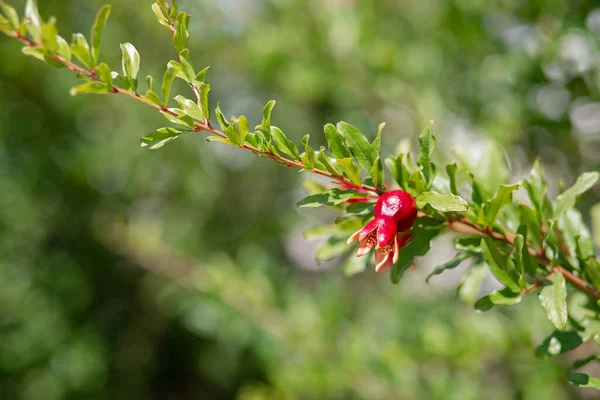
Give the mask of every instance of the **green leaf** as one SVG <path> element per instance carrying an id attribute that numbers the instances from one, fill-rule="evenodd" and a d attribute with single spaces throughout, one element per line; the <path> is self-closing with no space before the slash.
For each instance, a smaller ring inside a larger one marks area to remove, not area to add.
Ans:
<path id="1" fill-rule="evenodd" d="M 188 30 L 189 21 L 190 17 L 184 12 L 180 12 L 177 16 L 175 20 L 175 31 L 173 35 L 173 43 L 176 50 L 179 53 L 188 48 L 189 35 Z"/>
<path id="2" fill-rule="evenodd" d="M 453 164 L 448 164 L 446 167 L 446 171 L 449 178 L 450 185 L 450 189 L 452 194 L 458 195 L 458 192 L 456 184 L 456 174 L 457 168 L 458 168 L 456 163 L 451 163 Z"/>
<path id="3" fill-rule="evenodd" d="M 332 174 L 332 175 L 337 176 L 340 174 L 338 170 L 333 166 L 336 162 L 336 160 L 335 159 L 325 152 L 325 148 L 326 147 L 322 146 L 317 156 L 317 160 L 324 166 L 326 170 Z"/>
<path id="4" fill-rule="evenodd" d="M 525 242 L 523 234 L 517 234 L 514 239 L 514 245 L 512 254 L 515 261 L 516 266 L 519 273 L 519 285 L 522 287 L 526 287 L 527 283 L 525 280 L 526 270 L 525 263 L 523 259 L 524 242 Z"/>
<path id="5" fill-rule="evenodd" d="M 199 106 L 195 102 L 180 95 L 175 97 L 175 99 L 185 113 L 191 117 L 197 120 L 202 121 L 204 120 L 204 116 Z"/>
<path id="6" fill-rule="evenodd" d="M 148 100 L 154 104 L 156 104 L 158 106 L 162 106 L 163 104 L 162 100 L 161 99 L 156 92 L 152 91 L 153 90 L 148 90 L 144 96 L 143 97 L 143 98 Z"/>
<path id="7" fill-rule="evenodd" d="M 189 54 L 189 50 L 186 48 L 179 53 L 179 55 L 181 66 L 181 71 L 180 77 L 190 84 L 190 85 L 194 83 L 195 79 L 195 74 Z"/>
<path id="8" fill-rule="evenodd" d="M 194 128 L 194 122 L 192 118 L 185 114 L 183 110 L 175 108 L 167 109 L 171 112 L 161 110 L 160 113 L 170 122 L 190 128 Z M 175 113 L 177 116 L 172 115 L 170 112 Z"/>
<path id="9" fill-rule="evenodd" d="M 474 304 L 478 296 L 480 289 L 481 284 L 486 275 L 486 268 L 484 268 L 483 264 L 478 264 L 470 268 L 468 272 L 464 275 L 461 283 L 458 288 L 458 294 L 463 303 L 468 304 Z"/>
<path id="10" fill-rule="evenodd" d="M 227 130 L 227 129 L 230 125 L 222 112 L 220 107 L 220 103 L 217 103 L 216 109 L 216 113 L 217 119 L 223 131 Z"/>
<path id="11" fill-rule="evenodd" d="M 600 263 L 596 259 L 592 257 L 587 260 L 583 263 L 584 269 L 595 287 L 600 289 Z"/>
<path id="12" fill-rule="evenodd" d="M 97 64 L 99 59 L 101 39 L 103 31 L 105 27 L 111 12 L 111 6 L 103 6 L 99 11 L 97 15 L 91 31 L 92 45 L 91 51 L 92 65 L 95 67 Z"/>
<path id="13" fill-rule="evenodd" d="M 0 8 L 10 23 L 14 31 L 18 31 L 19 29 L 20 23 L 20 19 L 18 14 L 16 10 L 11 6 L 5 3 L 3 2 L 5 1 L 0 1 Z"/>
<path id="14" fill-rule="evenodd" d="M 374 161 L 372 157 L 371 147 L 363 133 L 353 126 L 343 121 L 337 124 L 337 129 L 344 141 L 347 147 L 359 166 L 366 171 L 370 171 Z"/>
<path id="15" fill-rule="evenodd" d="M 426 183 L 425 187 L 428 188 L 435 177 L 435 165 L 431 161 L 431 156 L 435 148 L 435 138 L 433 135 L 433 122 L 430 122 L 424 129 L 419 138 L 421 149 L 419 156 L 417 160 L 417 164 L 421 169 L 425 183 Z"/>
<path id="16" fill-rule="evenodd" d="M 562 332 L 558 331 L 554 331 L 551 335 L 546 338 L 541 345 L 536 348 L 536 356 L 544 358 L 551 356 L 559 355 L 576 348 L 583 343 L 582 339 L 577 332 L 573 331 Z"/>
<path id="17" fill-rule="evenodd" d="M 491 271 L 498 281 L 514 292 L 520 292 L 520 287 L 517 282 L 517 280 L 513 275 L 514 271 L 514 266 L 509 258 L 500 251 L 492 239 L 487 236 L 481 239 L 481 247 L 483 256 Z"/>
<path id="18" fill-rule="evenodd" d="M 420 170 L 416 170 L 411 174 L 410 174 L 405 186 L 406 186 L 406 190 L 414 196 L 418 196 L 423 193 L 427 185 L 423 178 Z"/>
<path id="19" fill-rule="evenodd" d="M 398 283 L 404 274 L 413 263 L 416 257 L 425 255 L 430 250 L 432 241 L 441 231 L 438 229 L 423 229 L 415 227 L 412 240 L 407 246 L 400 251 L 399 257 L 399 261 L 393 265 L 390 275 L 391 280 L 394 284 Z"/>
<path id="20" fill-rule="evenodd" d="M 361 175 L 360 168 L 354 163 L 352 158 L 344 158 L 340 159 L 337 159 L 337 164 L 340 168 L 343 173 L 351 182 L 353 184 L 358 186 L 362 184 L 362 180 Z"/>
<path id="21" fill-rule="evenodd" d="M 415 199 L 417 203 L 418 208 L 422 209 L 427 203 L 436 210 L 442 212 L 466 212 L 468 209 L 468 203 L 459 196 L 451 194 L 442 194 L 435 192 L 424 192 Z"/>
<path id="22" fill-rule="evenodd" d="M 539 295 L 540 300 L 543 308 L 546 310 L 548 318 L 558 330 L 564 331 L 566 329 L 568 318 L 566 297 L 567 295 L 566 283 L 563 275 L 557 272 L 549 279 L 552 283 L 551 285 L 545 286 L 542 289 Z"/>
<path id="23" fill-rule="evenodd" d="M 582 373 L 573 373 L 570 377 L 570 382 L 577 386 L 582 387 L 587 387 L 595 389 L 600 391 L 600 379 L 591 377 L 589 375 Z"/>
<path id="24" fill-rule="evenodd" d="M 204 115 L 205 120 L 210 120 L 210 109 L 209 105 L 208 96 L 209 93 L 211 88 L 209 84 L 202 83 L 198 89 L 200 94 L 200 100 L 199 102 L 202 112 Z"/>
<path id="25" fill-rule="evenodd" d="M 21 50 L 23 54 L 34 57 L 42 61 L 46 61 L 44 52 L 41 48 L 37 47 L 23 47 Z"/>
<path id="26" fill-rule="evenodd" d="M 489 295 L 483 297 L 476 302 L 474 306 L 476 310 L 483 311 L 487 311 L 495 305 L 508 305 L 508 306 L 520 303 L 522 299 L 521 295 L 512 291 L 508 288 L 503 288 L 505 289 L 495 291 Z"/>
<path id="27" fill-rule="evenodd" d="M 208 66 L 204 68 L 204 69 L 197 73 L 195 79 L 196 83 L 199 82 L 204 83 L 206 74 L 210 68 L 209 66 Z"/>
<path id="28" fill-rule="evenodd" d="M 39 13 L 37 4 L 36 0 L 27 0 L 24 16 L 28 21 L 27 25 L 26 23 L 27 30 L 32 37 L 34 42 L 41 43 L 42 41 L 42 27 L 43 21 Z"/>
<path id="29" fill-rule="evenodd" d="M 486 221 L 487 225 L 493 225 L 500 210 L 507 204 L 512 201 L 512 192 L 516 190 L 521 186 L 522 182 L 520 181 L 516 183 L 511 185 L 501 185 L 497 192 L 491 200 L 487 203 L 486 208 Z"/>
<path id="30" fill-rule="evenodd" d="M 467 259 L 474 255 L 467 252 L 461 252 L 463 253 L 458 253 L 449 261 L 435 268 L 426 278 L 427 283 L 433 276 L 438 275 L 442 273 L 447 270 L 455 268 Z"/>
<path id="31" fill-rule="evenodd" d="M 232 123 L 225 130 L 225 132 L 232 143 L 238 146 L 242 146 L 249 131 L 248 123 L 246 117 L 242 115 L 238 118 L 232 118 Z"/>
<path id="32" fill-rule="evenodd" d="M 103 94 L 112 93 L 112 91 L 105 83 L 99 82 L 87 82 L 71 89 L 70 94 L 73 96 L 82 93 Z"/>
<path id="33" fill-rule="evenodd" d="M 591 223 L 592 223 L 593 239 L 596 246 L 600 247 L 600 203 L 596 203 L 595 205 L 591 207 L 590 211 Z"/>
<path id="34" fill-rule="evenodd" d="M 51 20 L 43 25 L 41 30 L 44 49 L 48 55 L 52 55 L 57 52 L 58 48 L 58 44 L 57 37 L 58 34 L 54 18 L 51 18 Z"/>
<path id="35" fill-rule="evenodd" d="M 385 179 L 384 175 L 383 166 L 379 156 L 378 155 L 371 169 L 370 170 L 370 174 L 375 188 L 378 188 L 385 183 Z"/>
<path id="36" fill-rule="evenodd" d="M 156 3 L 152 5 L 152 9 L 159 23 L 164 26 L 170 29 L 171 29 L 171 25 L 169 20 L 164 14 L 162 11 L 160 6 Z"/>
<path id="37" fill-rule="evenodd" d="M 72 57 L 71 55 L 71 51 L 69 45 L 66 41 L 65 39 L 58 35 L 56 36 L 57 44 L 57 48 L 56 53 L 64 59 L 69 62 L 70 62 Z"/>
<path id="38" fill-rule="evenodd" d="M 352 156 L 350 152 L 344 143 L 336 127 L 332 124 L 328 124 L 324 126 L 324 131 L 328 145 L 330 151 L 334 158 L 338 159 L 349 158 Z"/>
<path id="39" fill-rule="evenodd" d="M 335 188 L 318 194 L 314 194 L 303 199 L 296 205 L 299 207 L 318 207 L 323 205 L 330 206 L 334 205 L 338 205 L 347 201 L 348 200 L 357 196 L 357 192 L 354 190 L 342 190 Z"/>
<path id="40" fill-rule="evenodd" d="M 110 89 L 112 88 L 113 80 L 109 66 L 105 63 L 101 63 L 97 66 L 96 71 L 97 75 L 100 80 L 105 83 L 108 88 Z"/>
<path id="41" fill-rule="evenodd" d="M 163 96 L 163 104 L 167 106 L 170 95 L 171 88 L 174 80 L 177 74 L 177 70 L 173 68 L 168 67 L 165 71 L 163 78 L 162 84 L 161 88 Z"/>
<path id="42" fill-rule="evenodd" d="M 400 187 L 404 188 L 403 182 L 402 161 L 402 154 L 397 157 L 391 156 L 385 159 L 385 163 L 388 169 L 396 182 Z"/>
<path id="43" fill-rule="evenodd" d="M 259 129 L 269 132 L 271 131 L 271 115 L 272 111 L 276 104 L 275 100 L 270 100 L 265 106 L 262 111 L 262 122 Z"/>
<path id="44" fill-rule="evenodd" d="M 286 136 L 278 127 L 273 126 L 269 128 L 273 141 L 273 145 L 278 151 L 287 155 L 291 157 L 292 159 L 297 160 L 299 159 L 299 154 L 297 146 L 290 140 Z M 264 121 L 263 124 L 264 127 Z"/>
<path id="45" fill-rule="evenodd" d="M 519 204 L 519 213 L 521 220 L 527 227 L 528 234 L 528 238 L 531 243 L 536 250 L 540 249 L 543 241 L 541 231 L 541 227 L 539 221 L 536 217 L 536 212 L 529 207 L 523 204 Z"/>
<path id="46" fill-rule="evenodd" d="M 576 369 L 580 368 L 592 362 L 600 362 L 600 356 L 594 355 L 582 359 L 576 360 L 573 364 L 573 368 Z"/>
<path id="47" fill-rule="evenodd" d="M 174 140 L 182 134 L 193 132 L 178 129 L 170 127 L 165 127 L 159 129 L 156 131 L 144 136 L 140 137 L 141 146 L 150 150 L 154 150 L 158 149 L 162 147 L 169 142 Z"/>
<path id="48" fill-rule="evenodd" d="M 137 77 L 139 70 L 140 61 L 140 57 L 138 52 L 134 46 L 130 43 L 125 43 L 120 45 L 122 53 L 122 67 L 123 73 L 125 77 L 129 83 L 130 90 L 135 92 L 137 89 L 138 81 Z"/>
<path id="49" fill-rule="evenodd" d="M 1 13 L 0 16 L 0 32 L 4 33 L 8 35 L 13 35 L 14 33 L 15 32 L 10 23 Z"/>
<path id="50" fill-rule="evenodd" d="M 552 211 L 547 196 L 547 183 L 544 178 L 542 168 L 539 160 L 536 160 L 533 166 L 528 179 L 522 183 L 534 207 L 537 211 L 540 218 L 538 218 L 541 224 L 541 222 L 545 221 L 544 215 L 548 218 L 550 217 Z"/>
<path id="51" fill-rule="evenodd" d="M 552 203 L 553 213 L 554 219 L 558 219 L 562 215 L 566 213 L 568 209 L 572 208 L 574 206 L 578 196 L 579 196 L 594 186 L 600 177 L 600 173 L 596 172 L 586 172 L 579 176 L 575 184 L 554 199 Z"/>
<path id="52" fill-rule="evenodd" d="M 500 186 L 508 180 L 509 174 L 504 151 L 497 142 L 489 142 L 487 147 L 481 159 L 475 163 L 472 155 L 460 150 L 455 150 L 454 152 L 464 169 L 474 174 L 478 194 L 481 198 L 481 201 L 473 201 L 478 204 L 490 199 Z M 474 187 L 474 196 L 476 187 Z"/>
<path id="53" fill-rule="evenodd" d="M 77 33 L 73 34 L 71 46 L 71 51 L 74 56 L 89 70 L 93 69 L 89 46 L 87 40 L 81 33 Z"/>
<path id="54" fill-rule="evenodd" d="M 372 158 L 375 159 L 380 158 L 380 150 L 381 144 L 382 132 L 386 125 L 386 123 L 384 122 L 378 125 L 378 132 L 376 137 L 371 144 L 372 154 Z"/>

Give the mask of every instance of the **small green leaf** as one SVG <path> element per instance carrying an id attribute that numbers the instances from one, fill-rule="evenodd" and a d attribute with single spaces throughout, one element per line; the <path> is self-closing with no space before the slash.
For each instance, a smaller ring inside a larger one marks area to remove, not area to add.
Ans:
<path id="1" fill-rule="evenodd" d="M 186 131 L 170 127 L 165 127 L 157 130 L 145 136 L 141 137 L 141 146 L 150 150 L 154 150 L 158 149 L 162 147 L 169 142 L 176 139 L 179 135 L 192 132 L 193 131 Z"/>
<path id="2" fill-rule="evenodd" d="M 353 184 L 358 186 L 362 184 L 362 180 L 361 175 L 360 168 L 354 163 L 352 158 L 344 158 L 340 159 L 337 159 L 337 164 L 340 168 L 344 174 L 351 182 Z"/>
<path id="3" fill-rule="evenodd" d="M 448 164 L 446 167 L 446 171 L 449 178 L 450 185 L 450 189 L 452 194 L 458 195 L 458 192 L 456 184 L 456 176 L 457 168 L 458 168 L 456 163 L 451 163 L 453 164 Z"/>
<path id="4" fill-rule="evenodd" d="M 358 258 L 360 257 L 349 256 L 342 268 L 346 277 L 349 277 L 365 271 L 367 267 L 368 261 L 367 257 Z"/>
<path id="5" fill-rule="evenodd" d="M 483 297 L 476 302 L 474 306 L 476 310 L 483 311 L 487 311 L 495 305 L 508 305 L 508 306 L 520 303 L 522 298 L 519 293 L 515 293 L 508 288 L 503 288 L 505 289 L 495 291 L 489 295 Z"/>
<path id="6" fill-rule="evenodd" d="M 129 84 L 130 90 L 136 92 L 138 83 L 137 76 L 139 71 L 140 61 L 140 57 L 138 52 L 134 46 L 130 43 L 125 43 L 120 45 L 122 52 L 122 68 L 124 76 L 128 80 Z"/>
<path id="7" fill-rule="evenodd" d="M 560 331 L 554 331 L 551 335 L 546 338 L 541 345 L 536 348 L 536 356 L 544 358 L 551 356 L 559 355 L 576 348 L 583 343 L 582 339 L 577 332 L 573 331 L 562 332 Z"/>
<path id="8" fill-rule="evenodd" d="M 14 33 L 15 32 L 10 23 L 1 13 L 0 16 L 0 32 L 4 33 L 8 35 L 13 35 Z"/>
<path id="9" fill-rule="evenodd" d="M 191 117 L 199 121 L 204 121 L 204 116 L 199 106 L 195 102 L 180 95 L 175 97 L 175 99 L 185 113 Z"/>
<path id="10" fill-rule="evenodd" d="M 483 256 L 491 271 L 498 281 L 508 287 L 512 292 L 520 292 L 520 286 L 518 285 L 516 277 L 513 276 L 514 272 L 514 266 L 508 256 L 502 253 L 491 238 L 487 236 L 481 239 L 481 247 Z"/>
<path id="11" fill-rule="evenodd" d="M 105 27 L 111 12 L 111 6 L 103 6 L 99 11 L 97 15 L 91 31 L 92 45 L 91 51 L 92 65 L 95 67 L 97 64 L 99 59 L 101 39 L 103 31 Z"/>
<path id="12" fill-rule="evenodd" d="M 163 104 L 162 100 L 161 99 L 156 92 L 152 91 L 153 90 L 148 90 L 144 96 L 142 97 L 150 101 L 154 104 L 158 106 L 162 106 Z"/>
<path id="13" fill-rule="evenodd" d="M 77 33 L 73 34 L 71 46 L 71 50 L 73 55 L 89 70 L 93 69 L 89 46 L 87 40 L 81 33 Z"/>
<path id="14" fill-rule="evenodd" d="M 181 71 L 180 77 L 190 84 L 190 85 L 194 83 L 195 79 L 195 74 L 189 54 L 189 50 L 186 48 L 179 53 L 179 55 L 181 66 Z"/>
<path id="15" fill-rule="evenodd" d="M 246 117 L 242 115 L 238 118 L 233 118 L 232 123 L 225 129 L 225 133 L 226 133 L 231 142 L 238 146 L 242 146 L 249 131 L 248 123 Z"/>
<path id="16" fill-rule="evenodd" d="M 458 294 L 463 303 L 468 304 L 474 304 L 478 296 L 480 290 L 481 284 L 486 275 L 487 270 L 483 266 L 483 264 L 478 264 L 470 268 L 468 272 L 464 275 L 461 283 L 458 288 Z"/>
<path id="17" fill-rule="evenodd" d="M 426 278 L 427 283 L 433 276 L 438 275 L 442 273 L 447 270 L 455 268 L 461 264 L 465 260 L 473 256 L 474 255 L 467 252 L 461 252 L 463 253 L 458 253 L 449 261 L 435 268 Z"/>
<path id="18" fill-rule="evenodd" d="M 270 100 L 265 106 L 262 111 L 262 122 L 260 126 L 260 129 L 269 132 L 271 131 L 271 115 L 272 111 L 276 104 L 275 100 Z"/>
<path id="19" fill-rule="evenodd" d="M 163 13 L 160 7 L 157 3 L 156 3 L 152 5 L 152 9 L 159 23 L 164 26 L 170 29 L 171 27 L 169 20 Z"/>
<path id="20" fill-rule="evenodd" d="M 163 105 L 167 105 L 170 95 L 171 88 L 174 80 L 177 74 L 177 70 L 173 68 L 168 67 L 165 71 L 163 78 L 162 84 L 161 88 L 163 96 Z"/>
<path id="21" fill-rule="evenodd" d="M 230 125 L 222 112 L 220 107 L 220 103 L 217 103 L 216 110 L 216 116 L 222 130 L 225 131 Z"/>
<path id="22" fill-rule="evenodd" d="M 381 161 L 379 156 L 378 155 L 370 170 L 370 174 L 373 182 L 373 185 L 377 188 L 384 184 L 385 180 L 382 162 Z"/>
<path id="23" fill-rule="evenodd" d="M 582 359 L 576 360 L 573 364 L 573 368 L 576 369 L 580 368 L 592 362 L 600 362 L 600 356 L 594 355 Z"/>
<path id="24" fill-rule="evenodd" d="M 205 120 L 209 120 L 210 118 L 210 109 L 209 105 L 208 96 L 209 93 L 211 88 L 209 84 L 203 83 L 202 83 L 199 88 L 200 97 L 199 104 L 203 113 Z"/>
<path id="25" fill-rule="evenodd" d="M 171 112 L 169 112 L 162 110 L 159 112 L 170 122 L 187 127 L 188 128 L 194 128 L 194 122 L 192 118 L 185 114 L 183 110 L 175 108 L 171 108 L 167 110 Z M 175 112 L 176 116 L 171 114 Z"/>
<path id="26" fill-rule="evenodd" d="M 570 377 L 570 382 L 577 386 L 582 387 L 587 387 L 595 389 L 600 391 L 600 379 L 591 377 L 589 375 L 582 373 L 573 373 Z"/>
<path id="27" fill-rule="evenodd" d="M 546 311 L 549 319 L 558 330 L 562 331 L 566 330 L 568 318 L 566 297 L 567 295 L 566 283 L 563 275 L 557 272 L 549 279 L 552 283 L 551 285 L 545 286 L 542 289 L 539 296 L 542 306 Z"/>
<path id="28" fill-rule="evenodd" d="M 418 208 L 422 209 L 427 204 L 428 204 L 439 212 L 466 212 L 468 209 L 468 203 L 459 196 L 451 194 L 442 194 L 435 192 L 424 192 L 417 197 L 416 200 Z"/>
<path id="29" fill-rule="evenodd" d="M 512 254 L 515 261 L 516 267 L 519 274 L 519 285 L 522 287 L 526 287 L 527 283 L 525 280 L 526 270 L 525 263 L 523 259 L 524 238 L 522 234 L 517 234 L 514 239 L 514 245 Z"/>
<path id="30" fill-rule="evenodd" d="M 384 122 L 378 125 L 378 132 L 376 137 L 371 144 L 372 153 L 372 157 L 375 161 L 379 156 L 380 159 L 380 150 L 381 144 L 382 132 L 386 125 L 386 123 Z"/>
<path id="31" fill-rule="evenodd" d="M 344 141 L 347 147 L 359 166 L 366 171 L 370 171 L 374 161 L 372 157 L 371 146 L 362 132 L 361 132 L 355 127 L 343 121 L 337 124 L 337 129 Z"/>
<path id="32" fill-rule="evenodd" d="M 340 135 L 335 126 L 331 124 L 326 124 L 324 130 L 329 149 L 334 158 L 338 159 L 349 158 L 352 156 L 350 152 L 344 143 Z"/>
<path id="33" fill-rule="evenodd" d="M 16 10 L 11 6 L 5 3 L 3 2 L 5 1 L 0 1 L 0 8 L 10 23 L 11 27 L 12 25 L 13 30 L 18 31 L 19 29 L 20 23 L 20 19 L 18 14 Z"/>
<path id="34" fill-rule="evenodd" d="M 189 35 L 188 30 L 189 20 L 191 16 L 189 16 L 184 12 L 182 12 L 177 15 L 175 22 L 175 31 L 173 35 L 173 43 L 176 50 L 179 53 L 188 48 Z"/>
<path id="35" fill-rule="evenodd" d="M 273 145 L 278 151 L 287 155 L 291 157 L 292 159 L 297 160 L 299 159 L 299 154 L 297 146 L 290 140 L 286 136 L 278 127 L 273 126 L 269 129 L 273 140 Z"/>
<path id="36" fill-rule="evenodd" d="M 96 70 L 98 78 L 103 82 L 104 82 L 109 89 L 110 90 L 112 86 L 113 82 L 113 80 L 109 66 L 105 63 L 101 63 L 97 66 Z"/>
<path id="37" fill-rule="evenodd" d="M 579 196 L 594 186 L 600 177 L 600 173 L 596 172 L 586 172 L 579 176 L 574 185 L 561 194 L 552 202 L 553 214 L 554 219 L 558 219 L 562 215 L 566 213 L 568 209 L 572 208 L 575 204 L 578 196 Z"/>
<path id="38" fill-rule="evenodd" d="M 544 178 L 542 168 L 539 160 L 536 160 L 533 166 L 528 179 L 523 182 L 523 185 L 534 207 L 538 213 L 540 223 L 541 223 L 551 216 L 552 211 L 547 196 L 547 184 Z"/>
<path id="39" fill-rule="evenodd" d="M 30 47 L 26 46 L 28 47 L 23 47 L 21 50 L 23 54 L 34 57 L 42 61 L 46 61 L 45 58 L 45 54 L 42 48 L 36 47 Z"/>
<path id="40" fill-rule="evenodd" d="M 318 161 L 323 165 L 328 172 L 335 176 L 337 176 L 340 174 L 338 170 L 333 166 L 336 162 L 336 160 L 335 159 L 325 152 L 325 148 L 322 146 L 317 156 Z"/>
<path id="41" fill-rule="evenodd" d="M 32 37 L 35 42 L 40 43 L 42 42 L 42 27 L 43 21 L 39 13 L 37 4 L 36 0 L 27 0 L 24 16 L 28 21 L 27 25 L 26 23 L 27 30 Z"/>
<path id="42" fill-rule="evenodd" d="M 357 196 L 357 192 L 354 190 L 342 190 L 335 188 L 318 194 L 314 194 L 303 199 L 296 205 L 299 207 L 318 207 L 323 205 L 330 206 L 334 205 L 338 205 L 348 200 Z"/>
<path id="43" fill-rule="evenodd" d="M 71 51 L 69 45 L 66 41 L 65 39 L 58 35 L 56 37 L 58 46 L 56 52 L 57 54 L 67 61 L 70 62 L 72 57 L 71 56 Z"/>
<path id="44" fill-rule="evenodd" d="M 70 94 L 73 96 L 80 93 L 86 93 L 101 94 L 112 93 L 112 91 L 105 83 L 99 82 L 87 82 L 71 89 Z"/>
<path id="45" fill-rule="evenodd" d="M 486 221 L 487 225 L 493 225 L 500 210 L 512 200 L 512 192 L 516 190 L 521 186 L 522 182 L 520 181 L 516 183 L 511 185 L 501 185 L 497 192 L 491 200 L 487 203 L 486 208 Z"/>
<path id="46" fill-rule="evenodd" d="M 313 170 L 315 167 L 315 154 L 314 150 L 310 147 L 309 142 L 309 137 L 311 136 L 307 134 L 302 138 L 301 142 L 305 147 L 305 153 L 300 157 L 307 170 Z"/>
<path id="47" fill-rule="evenodd" d="M 58 44 L 57 37 L 58 34 L 54 18 L 51 18 L 51 20 L 44 24 L 43 24 L 41 32 L 42 34 L 42 40 L 44 49 L 48 55 L 52 55 L 57 52 L 58 48 Z"/>
<path id="48" fill-rule="evenodd" d="M 430 250 L 432 239 L 439 235 L 440 231 L 439 229 L 424 229 L 414 228 L 413 237 L 410 243 L 400 251 L 399 260 L 393 267 L 390 274 L 391 281 L 395 284 L 397 284 L 408 269 L 413 263 L 416 257 L 425 255 Z"/>
<path id="49" fill-rule="evenodd" d="M 419 156 L 417 160 L 417 164 L 421 169 L 426 186 L 426 188 L 429 187 L 435 177 L 435 167 L 431 160 L 431 156 L 435 148 L 435 138 L 433 135 L 433 122 L 430 122 L 424 129 L 419 138 L 421 149 Z"/>

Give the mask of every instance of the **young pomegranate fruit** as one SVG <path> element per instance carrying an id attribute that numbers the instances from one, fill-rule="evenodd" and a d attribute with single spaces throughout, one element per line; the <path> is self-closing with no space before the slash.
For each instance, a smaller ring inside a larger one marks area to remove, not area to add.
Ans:
<path id="1" fill-rule="evenodd" d="M 411 228 L 415 221 L 417 214 L 416 202 L 410 194 L 402 190 L 394 190 L 385 193 L 378 198 L 374 210 L 374 219 L 367 224 L 363 228 L 351 235 L 347 242 L 349 244 L 358 239 L 360 244 L 356 254 L 358 258 L 366 254 L 375 246 L 376 271 L 381 272 L 389 269 L 398 259 L 400 249 L 408 244 L 410 240 L 410 234 L 406 232 Z"/>

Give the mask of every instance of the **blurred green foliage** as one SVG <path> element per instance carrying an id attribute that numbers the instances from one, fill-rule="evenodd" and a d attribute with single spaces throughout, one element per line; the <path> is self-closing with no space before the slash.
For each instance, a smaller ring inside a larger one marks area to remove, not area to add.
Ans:
<path id="1" fill-rule="evenodd" d="M 0 399 L 124 398 L 357 399 L 566 399 L 586 396 L 586 390 L 567 387 L 567 360 L 538 360 L 532 350 L 551 330 L 540 307 L 527 300 L 521 308 L 476 314 L 439 286 L 426 286 L 422 280 L 437 260 L 422 259 L 418 270 L 407 273 L 399 288 L 370 273 L 344 280 L 340 268 L 321 272 L 332 264 L 314 265 L 311 245 L 298 234 L 309 218 L 333 220 L 332 214 L 298 213 L 294 203 L 302 197 L 296 173 L 220 144 L 209 144 L 198 137 L 184 137 L 160 152 L 148 153 L 138 148 L 138 137 L 165 124 L 160 115 L 120 97 L 67 96 L 76 79 L 65 70 L 54 70 L 20 54 L 18 42 L 0 38 L 0 325 Z M 464 147 L 475 159 L 490 138 L 504 146 L 515 177 L 523 175 L 537 155 L 542 156 L 555 192 L 560 178 L 571 183 L 581 170 L 600 169 L 599 70 L 600 9 L 586 1 L 419 1 L 181 0 L 180 5 L 193 14 L 190 46 L 196 65 L 211 64 L 212 95 L 221 100 L 225 114 L 250 114 L 254 126 L 267 99 L 278 98 L 276 122 L 298 142 L 307 131 L 324 144 L 321 128 L 326 121 L 350 120 L 365 131 L 375 132 L 380 120 L 388 123 L 381 150 L 390 154 L 398 142 L 415 141 L 417 131 L 429 118 L 439 121 L 438 148 Z M 140 76 L 161 74 L 167 60 L 175 57 L 170 39 L 156 22 L 147 1 L 45 1 L 40 4 L 41 14 L 57 16 L 59 33 L 88 32 L 97 9 L 106 2 L 114 6 L 101 50 L 109 65 L 120 65 L 120 42 L 132 42 L 143 55 Z M 597 191 L 586 196 L 588 206 L 600 196 Z"/>

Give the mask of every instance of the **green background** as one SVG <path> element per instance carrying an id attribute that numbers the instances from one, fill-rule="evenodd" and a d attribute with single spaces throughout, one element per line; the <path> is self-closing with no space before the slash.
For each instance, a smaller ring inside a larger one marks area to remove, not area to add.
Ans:
<path id="1" fill-rule="evenodd" d="M 478 313 L 455 297 L 461 273 L 444 275 L 424 284 L 426 274 L 453 255 L 449 238 L 439 240 L 397 286 L 373 270 L 347 279 L 340 266 L 343 260 L 318 264 L 313 259 L 316 242 L 302 239 L 303 228 L 332 221 L 336 214 L 319 210 L 299 211 L 294 204 L 303 197 L 300 174 L 226 145 L 206 142 L 202 134 L 182 138 L 152 153 L 139 147 L 139 137 L 167 124 L 154 110 L 119 96 L 68 95 L 76 77 L 65 70 L 55 70 L 20 53 L 20 43 L 3 36 L 0 40 L 0 399 L 592 399 L 597 393 L 568 386 L 569 363 L 594 351 L 593 343 L 555 360 L 537 360 L 534 349 L 553 330 L 533 295 L 518 306 Z M 451 160 L 453 148 L 476 161 L 491 139 L 503 146 L 514 179 L 526 174 L 536 156 L 542 157 L 553 194 L 562 181 L 569 185 L 580 172 L 600 168 L 600 5 L 593 1 L 367 0 L 180 0 L 181 9 L 192 13 L 190 51 L 196 67 L 210 65 L 211 105 L 218 99 L 226 116 L 245 113 L 253 126 L 259 123 L 262 106 L 270 99 L 278 100 L 272 121 L 297 142 L 306 133 L 323 145 L 322 125 L 344 119 L 373 136 L 380 121 L 388 122 L 382 146 L 385 155 L 412 144 L 427 121 L 435 119 L 439 161 Z M 43 0 L 39 6 L 43 17 L 57 16 L 60 35 L 69 38 L 72 31 L 88 33 L 98 7 L 106 3 L 114 6 L 103 40 L 102 56 L 115 71 L 121 68 L 119 43 L 132 42 L 142 55 L 141 74 L 160 77 L 168 60 L 176 57 L 168 31 L 156 22 L 148 1 Z M 582 200 L 584 211 L 600 198 L 598 187 Z M 491 291 L 496 285 L 489 277 L 484 290 Z M 22 12 L 24 1 L 10 1 Z M 189 97 L 183 84 L 175 88 Z"/>

